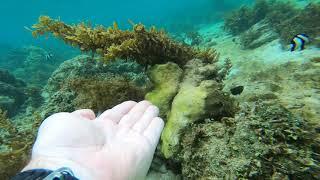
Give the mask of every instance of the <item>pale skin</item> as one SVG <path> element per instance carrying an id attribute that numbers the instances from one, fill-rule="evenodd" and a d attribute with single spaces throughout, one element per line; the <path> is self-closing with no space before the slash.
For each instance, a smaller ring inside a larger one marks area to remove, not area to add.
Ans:
<path id="1" fill-rule="evenodd" d="M 69 167 L 74 173 L 77 178 L 87 180 L 111 180 L 144 179 L 149 168 L 164 125 L 163 120 L 157 116 L 159 112 L 158 108 L 147 101 L 142 101 L 138 103 L 132 101 L 128 101 L 114 107 L 104 112 L 97 118 L 93 111 L 88 109 L 77 110 L 71 113 L 57 113 L 47 118 L 40 127 L 36 141 L 33 147 L 31 161 L 22 171 L 39 168 L 55 170 L 62 167 Z"/>

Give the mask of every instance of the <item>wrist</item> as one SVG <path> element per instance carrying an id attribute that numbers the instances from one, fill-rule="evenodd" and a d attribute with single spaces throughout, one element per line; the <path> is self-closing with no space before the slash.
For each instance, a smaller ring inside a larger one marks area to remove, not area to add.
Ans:
<path id="1" fill-rule="evenodd" d="M 79 179 L 94 179 L 90 172 L 79 164 L 69 160 L 62 159 L 50 157 L 35 157 L 37 158 L 32 158 L 30 161 L 22 171 L 25 171 L 35 169 L 45 169 L 54 171 L 62 167 L 67 167 L 71 169 L 74 174 L 75 177 Z"/>

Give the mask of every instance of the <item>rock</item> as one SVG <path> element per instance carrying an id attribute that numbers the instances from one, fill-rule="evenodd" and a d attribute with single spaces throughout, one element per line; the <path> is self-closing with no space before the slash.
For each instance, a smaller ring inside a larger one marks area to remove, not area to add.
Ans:
<path id="1" fill-rule="evenodd" d="M 144 72 L 142 67 L 135 63 L 134 62 L 120 61 L 111 62 L 107 64 L 103 64 L 98 61 L 93 61 L 87 56 L 79 56 L 72 59 L 68 60 L 61 64 L 59 68 L 52 74 L 43 93 L 46 101 L 42 111 L 44 116 L 46 117 L 54 113 L 63 111 L 68 112 L 81 108 L 89 108 L 98 113 L 108 109 L 124 101 L 129 100 L 140 101 L 145 97 L 146 90 L 150 88 L 150 83 L 148 78 Z"/>
<path id="2" fill-rule="evenodd" d="M 0 69 L 0 100 L 0 109 L 7 111 L 9 117 L 13 116 L 17 111 L 18 111 L 20 106 L 25 103 L 26 99 L 27 101 L 27 96 L 25 92 L 26 84 L 21 80 L 15 78 L 9 71 L 2 69 Z"/>
<path id="3" fill-rule="evenodd" d="M 265 21 L 267 20 L 262 20 L 254 25 L 249 29 L 240 35 L 240 40 L 241 44 L 244 49 L 254 49 L 259 47 L 278 38 L 278 35 L 271 29 L 269 24 Z"/>

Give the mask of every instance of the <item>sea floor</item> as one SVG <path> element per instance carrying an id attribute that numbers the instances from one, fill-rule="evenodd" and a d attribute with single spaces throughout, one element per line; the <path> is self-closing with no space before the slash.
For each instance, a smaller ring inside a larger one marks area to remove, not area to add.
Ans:
<path id="1" fill-rule="evenodd" d="M 211 47 L 217 50 L 220 54 L 220 59 L 218 64 L 222 65 L 226 59 L 230 59 L 232 64 L 231 70 L 224 82 L 224 91 L 229 93 L 232 87 L 240 86 L 244 86 L 244 91 L 239 95 L 233 95 L 233 98 L 243 107 L 249 104 L 260 102 L 283 106 L 295 115 L 301 117 L 318 129 L 320 125 L 320 49 L 315 47 L 308 47 L 302 51 L 291 52 L 281 45 L 279 40 L 274 40 L 263 45 L 255 49 L 246 50 L 242 48 L 239 42 L 239 37 L 231 36 L 223 30 L 223 23 L 218 23 L 208 26 L 203 26 L 198 32 L 204 41 L 198 46 L 207 47 Z M 183 179 L 176 175 L 169 170 L 166 170 L 165 165 L 157 168 L 161 173 L 151 171 L 147 178 L 148 180 L 159 179 Z M 320 140 L 319 134 L 315 138 Z M 208 145 L 211 149 L 215 145 Z"/>
<path id="2" fill-rule="evenodd" d="M 241 102 L 253 101 L 258 99 L 265 100 L 275 100 L 293 112 L 300 114 L 309 121 L 313 123 L 320 124 L 320 80 L 319 76 L 320 72 L 320 48 L 307 46 L 305 50 L 290 52 L 287 47 L 282 47 L 278 39 L 265 44 L 255 49 L 244 50 L 239 43 L 239 37 L 235 37 L 230 35 L 223 30 L 223 23 L 218 23 L 210 26 L 203 27 L 199 32 L 204 39 L 204 46 L 210 46 L 210 43 L 215 45 L 210 47 L 215 48 L 220 54 L 220 60 L 221 62 L 228 58 L 231 60 L 233 66 L 229 75 L 225 82 L 225 90 L 228 91 L 230 87 L 237 85 L 244 85 L 244 92 L 240 95 L 234 97 Z"/>

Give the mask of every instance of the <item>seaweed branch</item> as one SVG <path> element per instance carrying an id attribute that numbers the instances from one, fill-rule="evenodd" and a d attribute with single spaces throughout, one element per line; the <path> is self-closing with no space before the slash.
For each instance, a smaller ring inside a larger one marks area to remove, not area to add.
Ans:
<path id="1" fill-rule="evenodd" d="M 92 27 L 84 23 L 82 23 L 75 25 L 68 25 L 59 20 L 54 20 L 47 16 L 40 16 L 38 23 L 32 26 L 33 30 L 32 34 L 35 37 L 52 34 L 54 36 L 75 47 L 79 47 L 82 52 L 94 52 L 103 57 L 103 61 L 106 62 L 117 59 L 134 60 L 138 63 L 145 66 L 170 62 L 174 62 L 180 65 L 184 65 L 188 61 L 192 59 L 199 58 L 207 61 L 214 62 L 218 60 L 218 53 L 213 49 L 204 49 L 194 48 L 172 40 L 164 31 L 158 30 L 154 27 L 148 29 L 141 23 L 137 24 L 131 23 L 133 26 L 133 30 L 120 30 L 115 22 L 112 27 L 105 27 L 101 25 L 94 27 Z"/>

